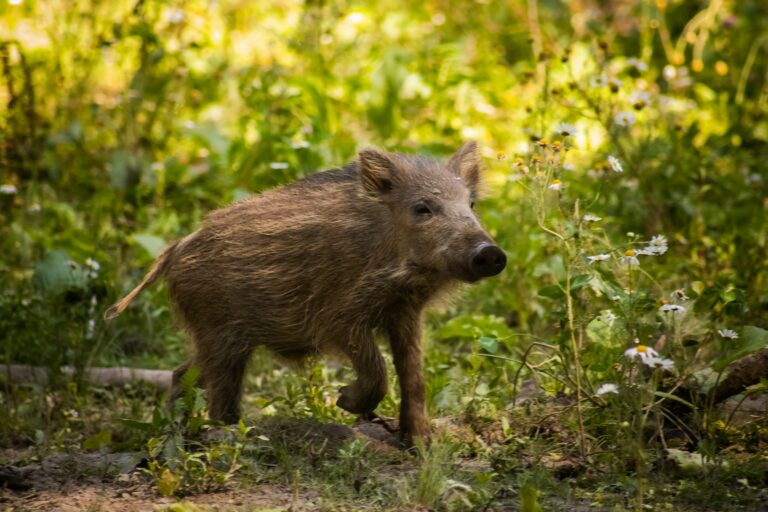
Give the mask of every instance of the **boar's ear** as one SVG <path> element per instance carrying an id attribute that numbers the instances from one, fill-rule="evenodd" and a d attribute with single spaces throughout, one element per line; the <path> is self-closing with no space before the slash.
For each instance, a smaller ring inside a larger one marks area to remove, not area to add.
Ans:
<path id="1" fill-rule="evenodd" d="M 451 158 L 448 163 L 448 167 L 462 179 L 471 190 L 476 190 L 480 179 L 480 164 L 477 152 L 477 143 L 474 141 L 469 141 L 462 145 Z"/>
<path id="2" fill-rule="evenodd" d="M 359 152 L 358 158 L 358 162 L 361 180 L 364 188 L 366 192 L 372 195 L 378 195 L 385 194 L 391 191 L 396 178 L 396 164 L 392 159 L 390 155 L 384 152 L 373 149 L 365 149 Z"/>

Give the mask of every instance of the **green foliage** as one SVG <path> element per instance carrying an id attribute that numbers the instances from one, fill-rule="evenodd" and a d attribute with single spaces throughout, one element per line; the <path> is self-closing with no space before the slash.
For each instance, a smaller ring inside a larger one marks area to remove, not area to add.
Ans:
<path id="1" fill-rule="evenodd" d="M 211 430 L 212 423 L 205 418 L 206 406 L 201 389 L 195 387 L 200 374 L 199 368 L 191 367 L 182 377 L 183 396 L 168 410 L 158 407 L 154 409 L 152 420 L 148 422 L 122 418 L 123 424 L 139 432 L 146 440 L 147 467 L 141 469 L 151 477 L 158 492 L 165 496 L 180 496 L 194 493 L 215 491 L 223 488 L 241 467 L 239 460 L 248 435 L 251 429 L 241 422 L 236 428 L 225 428 L 217 433 Z M 208 441 L 195 440 L 205 433 L 212 433 Z M 216 441 L 215 435 L 228 437 Z"/>

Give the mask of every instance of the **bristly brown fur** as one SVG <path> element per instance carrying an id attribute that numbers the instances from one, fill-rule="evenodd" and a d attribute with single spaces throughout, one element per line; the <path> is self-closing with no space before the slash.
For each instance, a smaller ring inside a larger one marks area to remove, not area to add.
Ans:
<path id="1" fill-rule="evenodd" d="M 421 318 L 426 306 L 464 281 L 477 280 L 468 269 L 469 255 L 479 243 L 492 243 L 469 206 L 475 196 L 480 174 L 475 145 L 469 142 L 446 165 L 424 157 L 363 150 L 355 164 L 317 174 L 211 213 L 202 228 L 166 249 L 140 285 L 105 313 L 105 318 L 117 317 L 145 287 L 162 276 L 167 280 L 173 307 L 195 342 L 196 354 L 176 371 L 176 381 L 192 363 L 202 368 L 202 383 L 208 391 L 211 417 L 232 423 L 238 419 L 243 373 L 254 346 L 263 345 L 284 358 L 296 361 L 315 354 L 342 352 L 352 361 L 358 380 L 341 390 L 338 406 L 359 414 L 372 412 L 387 392 L 387 371 L 373 335 L 377 332 L 389 337 L 402 392 L 401 426 L 406 439 L 429 435 L 421 367 Z M 428 204 L 435 214 L 428 218 L 414 214 L 414 204 Z"/>

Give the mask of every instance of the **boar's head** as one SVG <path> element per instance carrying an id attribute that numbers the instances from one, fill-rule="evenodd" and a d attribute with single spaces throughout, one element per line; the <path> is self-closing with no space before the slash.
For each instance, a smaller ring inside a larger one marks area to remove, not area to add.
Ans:
<path id="1" fill-rule="evenodd" d="M 364 193 L 386 205 L 391 213 L 393 241 L 399 255 L 411 267 L 449 279 L 471 282 L 500 273 L 506 265 L 506 256 L 483 228 L 474 210 L 480 178 L 480 169 L 476 142 L 467 142 L 445 163 L 427 157 L 389 153 L 371 149 L 359 152 L 358 165 Z"/>

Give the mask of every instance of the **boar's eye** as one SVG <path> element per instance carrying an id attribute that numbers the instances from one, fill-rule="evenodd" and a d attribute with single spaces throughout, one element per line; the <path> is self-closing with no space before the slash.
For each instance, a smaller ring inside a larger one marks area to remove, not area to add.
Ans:
<path id="1" fill-rule="evenodd" d="M 470 208 L 473 209 L 475 208 L 475 202 L 474 200 L 470 202 Z"/>
<path id="2" fill-rule="evenodd" d="M 434 213 L 428 204 L 424 203 L 417 203 L 413 208 L 414 214 L 418 216 L 430 216 Z"/>

